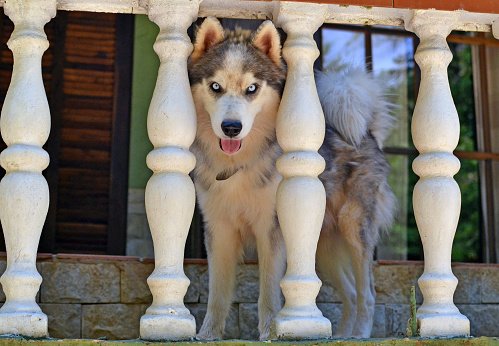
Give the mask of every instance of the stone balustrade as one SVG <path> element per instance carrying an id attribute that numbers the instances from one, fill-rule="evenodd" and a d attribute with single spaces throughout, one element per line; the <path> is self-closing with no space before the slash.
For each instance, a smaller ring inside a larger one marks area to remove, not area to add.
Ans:
<path id="1" fill-rule="evenodd" d="M 147 184 L 145 194 L 145 207 L 153 239 L 156 267 L 147 281 L 154 298 L 153 303 L 141 319 L 141 337 L 148 340 L 176 340 L 189 339 L 195 336 L 196 326 L 194 318 L 183 304 L 183 298 L 189 285 L 189 281 L 183 272 L 183 259 L 184 249 L 195 206 L 195 192 L 194 185 L 188 174 L 195 166 L 195 156 L 188 150 L 194 140 L 196 131 L 196 116 L 187 74 L 187 59 L 192 50 L 192 45 L 187 34 L 187 29 L 197 17 L 199 1 L 167 0 L 150 0 L 149 5 L 149 18 L 160 27 L 160 32 L 153 48 L 161 60 L 155 89 L 149 110 L 147 124 L 149 137 L 154 147 L 147 157 L 147 165 L 154 172 Z"/>
<path id="2" fill-rule="evenodd" d="M 313 65 L 320 53 L 312 36 L 324 21 L 325 9 L 323 5 L 287 3 L 277 7 L 274 20 L 288 35 L 283 50 L 283 55 L 288 67 L 288 76 L 277 117 L 276 132 L 278 141 L 284 153 L 277 161 L 277 169 L 283 177 L 277 191 L 276 210 L 286 246 L 287 264 L 286 273 L 280 284 L 285 298 L 285 304 L 274 320 L 274 337 L 285 339 L 310 338 L 326 338 L 332 336 L 331 322 L 322 315 L 315 302 L 321 283 L 315 272 L 315 254 L 324 216 L 326 201 L 325 188 L 317 177 L 325 168 L 325 160 L 317 152 L 324 139 L 325 131 L 325 122 L 314 80 Z"/>
<path id="3" fill-rule="evenodd" d="M 37 258 L 37 268 L 43 279 L 36 301 L 48 317 L 48 332 L 51 337 L 76 339 L 81 338 L 90 339 L 105 338 L 110 339 L 135 339 L 139 337 L 140 318 L 151 303 L 153 298 L 146 281 L 154 269 L 154 260 L 131 257 L 68 255 L 42 255 Z M 382 261 L 374 265 L 377 297 L 376 301 L 374 326 L 372 338 L 404 337 L 410 312 L 408 290 L 411 285 L 417 285 L 417 279 L 423 272 L 423 262 L 390 262 Z M 470 319 L 472 336 L 499 336 L 497 320 L 499 313 L 499 294 L 496 289 L 499 284 L 499 265 L 455 263 L 452 269 L 459 281 L 454 300 L 459 309 Z M 258 296 L 258 269 L 256 264 L 249 263 L 240 266 L 237 271 L 238 284 L 236 288 L 234 302 L 230 311 L 225 334 L 227 338 L 253 340 L 258 338 L 257 302 Z M 184 298 L 184 303 L 196 320 L 199 329 L 206 310 L 208 294 L 208 272 L 206 262 L 186 260 L 184 270 L 191 283 Z M 333 331 L 337 328 L 341 313 L 341 304 L 339 294 L 329 286 L 322 286 L 317 299 L 317 306 L 332 323 Z M 5 256 L 0 253 L 0 276 L 4 272 L 6 265 Z M 5 301 L 5 295 L 0 287 L 0 307 Z M 422 304 L 422 293 L 417 289 L 417 303 Z M 115 323 L 118 314 L 121 323 Z"/>
<path id="4" fill-rule="evenodd" d="M 421 40 L 415 55 L 415 59 L 421 69 L 421 78 L 420 89 L 412 120 L 412 133 L 413 141 L 420 154 L 413 162 L 413 170 L 420 178 L 414 189 L 413 198 L 414 213 L 423 244 L 425 263 L 425 270 L 418 282 L 424 297 L 423 305 L 418 309 L 418 323 L 421 336 L 470 335 L 469 320 L 461 314 L 453 302 L 453 295 L 457 285 L 457 280 L 451 270 L 451 258 L 452 244 L 460 214 L 461 198 L 460 189 L 453 177 L 459 171 L 460 162 L 452 153 L 458 144 L 460 131 L 458 114 L 452 98 L 447 73 L 447 68 L 452 59 L 452 54 L 445 40 L 458 21 L 458 13 L 444 14 L 427 11 L 416 11 L 406 22 L 406 28 L 416 33 Z"/>
<path id="5" fill-rule="evenodd" d="M 50 113 L 42 79 L 41 66 L 42 55 L 49 45 L 42 27 L 56 14 L 56 0 L 13 0 L 5 4 L 4 11 L 15 24 L 15 28 L 8 42 L 8 47 L 13 51 L 14 61 L 12 79 L 2 109 L 0 123 L 1 135 L 8 147 L 0 155 L 0 163 L 7 173 L 0 182 L 0 217 L 5 238 L 7 253 L 7 268 L 0 281 L 7 298 L 5 303 L 0 310 L 0 334 L 21 334 L 36 337 L 47 337 L 47 317 L 34 300 L 42 280 L 35 266 L 36 253 L 43 225 L 48 211 L 49 201 L 48 185 L 41 173 L 49 164 L 49 156 L 42 147 L 48 139 L 50 128 Z"/>
<path id="6" fill-rule="evenodd" d="M 189 150 L 195 136 L 196 118 L 187 78 L 186 61 L 192 48 L 186 30 L 198 16 L 214 15 L 237 18 L 271 18 L 288 34 L 283 53 L 289 67 L 289 76 L 278 116 L 277 138 L 284 151 L 277 168 L 284 178 L 277 195 L 277 209 L 287 247 L 288 270 L 281 284 L 287 302 L 275 321 L 275 336 L 281 338 L 323 338 L 331 336 L 331 325 L 315 304 L 321 284 L 315 273 L 314 262 L 318 236 L 324 212 L 325 198 L 324 188 L 317 178 L 324 168 L 324 161 L 317 151 L 324 137 L 324 120 L 315 88 L 312 66 L 319 53 L 312 36 L 323 22 L 333 23 L 403 25 L 422 39 L 415 57 L 423 74 L 412 127 L 414 142 L 420 153 L 413 166 L 420 179 L 414 191 L 414 209 L 425 252 L 425 270 L 419 281 L 424 300 L 418 312 L 418 322 L 423 336 L 447 336 L 470 334 L 469 320 L 454 306 L 453 295 L 457 282 L 451 270 L 450 255 L 460 209 L 460 191 L 452 177 L 459 169 L 459 162 L 452 154 L 459 137 L 459 122 L 450 91 L 446 70 L 452 56 L 444 40 L 451 30 L 492 31 L 497 38 L 499 16 L 495 14 L 435 11 L 311 4 L 286 1 L 144 0 L 125 1 L 121 0 L 8 0 L 0 3 L 16 26 L 8 44 L 14 55 L 13 77 L 3 108 L 0 124 L 2 136 L 9 147 L 0 154 L 0 163 L 7 173 L 0 183 L 0 216 L 5 234 L 7 253 L 7 266 L 1 280 L 7 300 L 0 310 L 0 334 L 12 333 L 35 337 L 48 336 L 47 318 L 34 300 L 42 280 L 35 267 L 36 248 L 48 206 L 48 186 L 40 172 L 48 166 L 48 156 L 42 148 L 50 130 L 50 115 L 41 77 L 41 57 L 48 45 L 42 26 L 56 15 L 56 9 L 134 13 L 146 13 L 161 29 L 154 47 L 161 61 L 156 87 L 148 114 L 148 133 L 154 148 L 148 156 L 147 165 L 154 173 L 147 185 L 145 203 L 156 255 L 155 268 L 147 281 L 153 297 L 152 303 L 140 320 L 140 336 L 149 340 L 167 339 L 171 340 L 188 339 L 195 335 L 196 321 L 182 301 L 190 283 L 183 270 L 183 250 L 194 208 L 194 187 L 188 175 L 195 165 L 195 158 Z M 294 205 L 291 200 L 304 202 Z"/>

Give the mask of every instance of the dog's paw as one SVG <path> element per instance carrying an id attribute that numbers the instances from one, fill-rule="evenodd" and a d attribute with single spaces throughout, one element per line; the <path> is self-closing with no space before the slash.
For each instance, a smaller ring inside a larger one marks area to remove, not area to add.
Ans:
<path id="1" fill-rule="evenodd" d="M 354 337 L 350 334 L 352 333 L 347 334 L 343 333 L 334 333 L 332 337 L 334 339 L 350 339 Z"/>
<path id="2" fill-rule="evenodd" d="M 258 327 L 259 331 L 259 340 L 262 341 L 270 340 L 276 337 L 275 332 L 272 327 L 273 327 L 272 320 L 271 318 L 265 318 L 262 322 L 261 320 Z"/>
<path id="3" fill-rule="evenodd" d="M 206 331 L 201 330 L 196 336 L 195 338 L 196 340 L 205 341 L 215 341 L 223 339 L 221 338 L 223 337 L 219 335 L 215 335 L 212 331 Z"/>
<path id="4" fill-rule="evenodd" d="M 349 337 L 356 339 L 366 339 L 370 337 L 370 331 L 355 331 L 355 330 L 351 333 L 353 334 Z"/>
<path id="5" fill-rule="evenodd" d="M 266 341 L 271 339 L 270 337 L 270 333 L 266 332 L 268 333 L 260 334 L 259 339 L 259 341 Z"/>

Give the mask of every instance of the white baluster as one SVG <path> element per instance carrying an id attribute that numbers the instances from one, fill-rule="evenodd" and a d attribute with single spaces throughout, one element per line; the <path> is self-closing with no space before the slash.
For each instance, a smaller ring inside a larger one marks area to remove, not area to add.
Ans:
<path id="1" fill-rule="evenodd" d="M 34 337 L 48 336 L 47 318 L 35 301 L 42 279 L 36 268 L 36 254 L 43 225 L 48 211 L 49 199 L 48 185 L 41 173 L 49 164 L 49 155 L 41 148 L 47 140 L 50 130 L 50 112 L 43 84 L 41 69 L 42 54 L 50 46 L 42 27 L 56 15 L 56 0 L 8 0 L 4 6 L 5 12 L 16 25 L 7 46 L 13 51 L 14 61 L 12 79 L 3 105 L 0 122 L 1 134 L 8 147 L 0 154 L 0 163 L 7 173 L 0 183 L 0 216 L 5 238 L 7 254 L 7 268 L 0 280 L 7 300 L 0 310 L 0 334 L 19 334 Z"/>
<path id="2" fill-rule="evenodd" d="M 316 89 L 313 71 L 313 64 L 319 53 L 313 37 L 314 33 L 324 21 L 324 7 L 320 5 L 289 3 L 281 3 L 275 16 L 277 24 L 285 30 L 288 36 L 283 49 L 283 54 L 288 66 L 287 80 L 277 119 L 277 138 L 284 152 L 277 162 L 277 168 L 284 178 L 277 191 L 277 212 L 285 241 L 287 254 L 287 273 L 280 283 L 286 300 L 284 308 L 276 316 L 272 329 L 273 336 L 283 339 L 312 338 L 321 338 L 330 337 L 332 333 L 330 321 L 324 317 L 315 302 L 321 283 L 315 272 L 315 258 L 318 239 L 324 216 L 326 199 L 324 187 L 317 177 L 325 168 L 325 161 L 317 152 L 323 141 L 325 132 L 325 122 Z"/>
<path id="3" fill-rule="evenodd" d="M 414 143 L 420 154 L 413 162 L 413 170 L 420 178 L 415 187 L 413 197 L 414 212 L 424 250 L 424 272 L 418 282 L 424 297 L 424 304 L 418 309 L 417 316 L 421 336 L 448 336 L 469 335 L 470 329 L 469 320 L 461 314 L 453 302 L 453 295 L 458 281 L 451 271 L 451 250 L 460 212 L 461 197 L 459 188 L 453 177 L 459 170 L 460 162 L 452 153 L 458 144 L 460 127 L 458 115 L 451 94 L 447 73 L 447 68 L 452 59 L 452 55 L 447 44 L 446 39 L 458 19 L 458 14 L 433 11 L 414 11 L 412 18 L 406 21 L 406 29 L 414 32 L 420 37 L 420 43 L 415 55 L 415 59 L 421 69 L 421 82 L 412 122 L 412 134 Z"/>
<path id="4" fill-rule="evenodd" d="M 160 27 L 160 32 L 153 48 L 161 60 L 156 84 L 148 115 L 148 134 L 154 148 L 147 157 L 147 165 L 154 173 L 148 182 L 145 194 L 145 205 L 153 240 L 155 257 L 155 269 L 147 281 L 153 296 L 153 302 L 140 321 L 140 338 L 151 340 L 177 340 L 188 339 L 195 336 L 196 327 L 194 318 L 182 303 L 190 282 L 183 272 L 184 247 L 194 210 L 195 200 L 194 186 L 188 174 L 195 166 L 195 156 L 188 150 L 195 138 L 196 126 L 196 115 L 188 80 L 187 69 L 187 59 L 192 49 L 192 45 L 187 34 L 187 29 L 197 17 L 200 0 L 149 0 L 149 18 Z"/>

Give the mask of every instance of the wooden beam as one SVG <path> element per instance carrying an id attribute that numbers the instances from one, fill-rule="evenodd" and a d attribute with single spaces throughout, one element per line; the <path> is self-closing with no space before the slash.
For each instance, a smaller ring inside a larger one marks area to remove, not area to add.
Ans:
<path id="1" fill-rule="evenodd" d="M 424 9 L 434 9 L 446 11 L 465 10 L 465 11 L 481 13 L 499 13 L 499 1 L 495 0 L 393 0 L 395 8 Z"/>
<path id="2" fill-rule="evenodd" d="M 355 6 L 372 7 L 376 6 L 377 7 L 393 7 L 393 0 L 285 0 L 291 2 L 303 2 L 310 3 L 327 4 L 331 4 L 349 6 Z"/>
<path id="3" fill-rule="evenodd" d="M 50 200 L 49 209 L 41 237 L 38 251 L 50 253 L 55 251 L 57 220 L 58 187 L 59 181 L 59 162 L 61 131 L 64 103 L 64 73 L 66 33 L 67 19 L 67 13 L 61 13 L 54 18 L 53 23 L 48 23 L 53 26 L 53 45 L 53 68 L 51 72 L 52 77 L 51 82 L 51 90 L 49 100 L 51 115 L 51 132 L 46 145 L 46 149 L 50 156 L 50 163 L 44 174 L 49 185 Z"/>
<path id="4" fill-rule="evenodd" d="M 116 45 L 114 97 L 114 109 L 112 123 L 113 128 L 112 133 L 110 179 L 109 204 L 107 255 L 125 255 L 126 251 L 127 223 L 127 213 L 129 149 L 130 130 L 131 84 L 133 49 L 134 17 L 130 15 L 119 15 L 116 19 Z"/>
<path id="5" fill-rule="evenodd" d="M 499 14 L 499 1 L 494 0 L 358 0 L 286 0 L 288 1 L 324 4 L 328 6 L 328 13 L 325 23 L 356 24 L 372 25 L 376 24 L 385 25 L 402 26 L 404 18 L 408 16 L 412 9 L 435 9 L 448 11 L 461 9 L 460 18 L 457 25 L 456 30 L 490 32 L 492 22 L 497 21 L 497 14 Z M 272 18 L 277 1 L 263 0 L 205 0 L 200 4 L 199 17 L 214 16 L 221 18 L 257 19 L 265 19 Z M 135 0 L 59 0 L 57 4 L 58 10 L 120 13 L 135 14 L 147 14 L 147 8 L 140 5 L 141 1 Z M 4 4 L 5 0 L 0 0 L 0 7 Z"/>

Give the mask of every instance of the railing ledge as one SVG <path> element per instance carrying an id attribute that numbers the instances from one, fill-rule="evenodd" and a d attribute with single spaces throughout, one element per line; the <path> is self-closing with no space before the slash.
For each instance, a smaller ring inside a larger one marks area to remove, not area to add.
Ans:
<path id="1" fill-rule="evenodd" d="M 383 25 L 403 27 L 404 21 L 413 11 L 418 9 L 367 6 L 328 4 L 326 14 L 325 23 L 368 25 Z M 200 3 L 199 17 L 213 16 L 224 18 L 251 19 L 264 19 L 273 18 L 274 9 L 281 2 L 290 2 L 292 1 L 244 0 L 205 0 Z M 118 13 L 129 14 L 147 14 L 147 0 L 57 0 L 57 10 Z M 430 10 L 445 13 L 455 12 L 459 13 L 459 19 L 455 29 L 463 31 L 494 32 L 495 37 L 499 38 L 499 13 L 480 13 L 461 10 L 451 11 Z M 4 6 L 5 0 L 0 0 L 0 7 Z M 320 4 L 325 1 L 315 1 Z"/>

